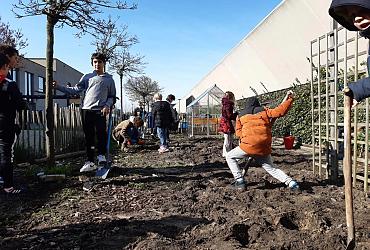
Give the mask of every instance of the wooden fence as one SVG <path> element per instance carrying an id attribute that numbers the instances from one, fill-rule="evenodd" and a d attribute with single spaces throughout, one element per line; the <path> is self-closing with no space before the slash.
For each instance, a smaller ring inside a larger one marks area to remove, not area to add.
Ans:
<path id="1" fill-rule="evenodd" d="M 17 116 L 17 120 L 20 121 L 21 132 L 18 137 L 14 149 L 14 156 L 17 163 L 27 162 L 46 157 L 45 123 L 46 119 L 44 111 L 36 111 L 26 110 L 21 112 Z M 85 150 L 85 141 L 81 118 L 81 109 L 72 104 L 68 107 L 62 107 L 54 106 L 54 119 L 55 127 L 54 131 L 55 139 L 55 154 L 58 155 Z M 118 111 L 113 111 L 113 128 L 119 121 L 119 116 Z"/>

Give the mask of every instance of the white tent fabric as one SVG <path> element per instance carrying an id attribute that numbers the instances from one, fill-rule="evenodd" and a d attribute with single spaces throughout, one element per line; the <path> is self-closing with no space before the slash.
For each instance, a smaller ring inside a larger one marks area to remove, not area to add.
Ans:
<path id="1" fill-rule="evenodd" d="M 310 41 L 327 32 L 332 29 L 332 20 L 328 14 L 328 10 L 331 0 L 284 0 L 277 7 L 238 44 L 207 74 L 200 81 L 187 95 L 182 98 L 183 101 L 190 96 L 198 96 L 215 83 L 224 91 L 232 91 L 235 95 L 237 99 L 254 95 L 252 88 L 256 90 L 259 94 L 265 92 L 265 86 L 269 92 L 285 88 L 290 87 L 296 78 L 303 82 L 310 78 L 310 62 L 306 59 L 310 57 Z M 186 110 L 185 102 L 181 102 L 180 110 Z"/>

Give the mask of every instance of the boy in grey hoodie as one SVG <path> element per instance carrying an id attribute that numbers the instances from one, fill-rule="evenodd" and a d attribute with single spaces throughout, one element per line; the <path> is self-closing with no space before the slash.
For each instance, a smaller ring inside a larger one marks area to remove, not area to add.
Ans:
<path id="1" fill-rule="evenodd" d="M 111 75 L 105 72 L 106 56 L 100 53 L 93 53 L 91 57 L 91 63 L 94 69 L 93 73 L 85 74 L 77 84 L 72 87 L 62 86 L 54 82 L 54 87 L 59 90 L 67 94 L 74 95 L 82 93 L 84 94 L 81 107 L 82 111 L 82 120 L 86 143 L 87 160 L 80 170 L 82 172 L 91 171 L 97 169 L 97 167 L 94 162 L 95 148 L 95 135 L 97 138 L 97 149 L 98 153 L 97 160 L 99 165 L 105 163 L 106 143 L 107 139 L 106 116 L 109 114 L 110 108 L 114 104 L 116 95 L 115 83 Z"/>

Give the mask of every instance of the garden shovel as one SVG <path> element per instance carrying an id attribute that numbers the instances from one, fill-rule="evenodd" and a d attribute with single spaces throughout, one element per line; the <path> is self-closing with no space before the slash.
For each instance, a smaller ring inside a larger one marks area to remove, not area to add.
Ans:
<path id="1" fill-rule="evenodd" d="M 108 125 L 107 136 L 107 143 L 106 158 L 106 162 L 104 166 L 103 167 L 99 167 L 97 171 L 95 176 L 104 179 L 106 179 L 111 168 L 111 164 L 110 149 L 111 133 L 112 127 L 112 116 L 113 104 L 110 108 L 109 113 Z"/>

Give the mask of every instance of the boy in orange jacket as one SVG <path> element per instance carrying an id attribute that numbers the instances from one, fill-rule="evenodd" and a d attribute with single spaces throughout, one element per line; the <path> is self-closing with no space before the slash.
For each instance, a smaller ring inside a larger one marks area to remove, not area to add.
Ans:
<path id="1" fill-rule="evenodd" d="M 271 109 L 261 106 L 257 97 L 252 97 L 248 99 L 243 110 L 239 114 L 236 120 L 236 136 L 240 138 L 240 142 L 239 146 L 228 152 L 226 156 L 227 163 L 235 179 L 235 187 L 240 190 L 245 190 L 245 183 L 240 167 L 239 169 L 238 160 L 251 156 L 271 175 L 275 178 L 284 183 L 293 190 L 299 189 L 297 182 L 287 175 L 281 170 L 275 167 L 271 158 L 272 128 L 274 119 L 284 116 L 287 113 L 293 102 L 293 92 L 289 90 L 282 103 L 278 107 Z"/>

